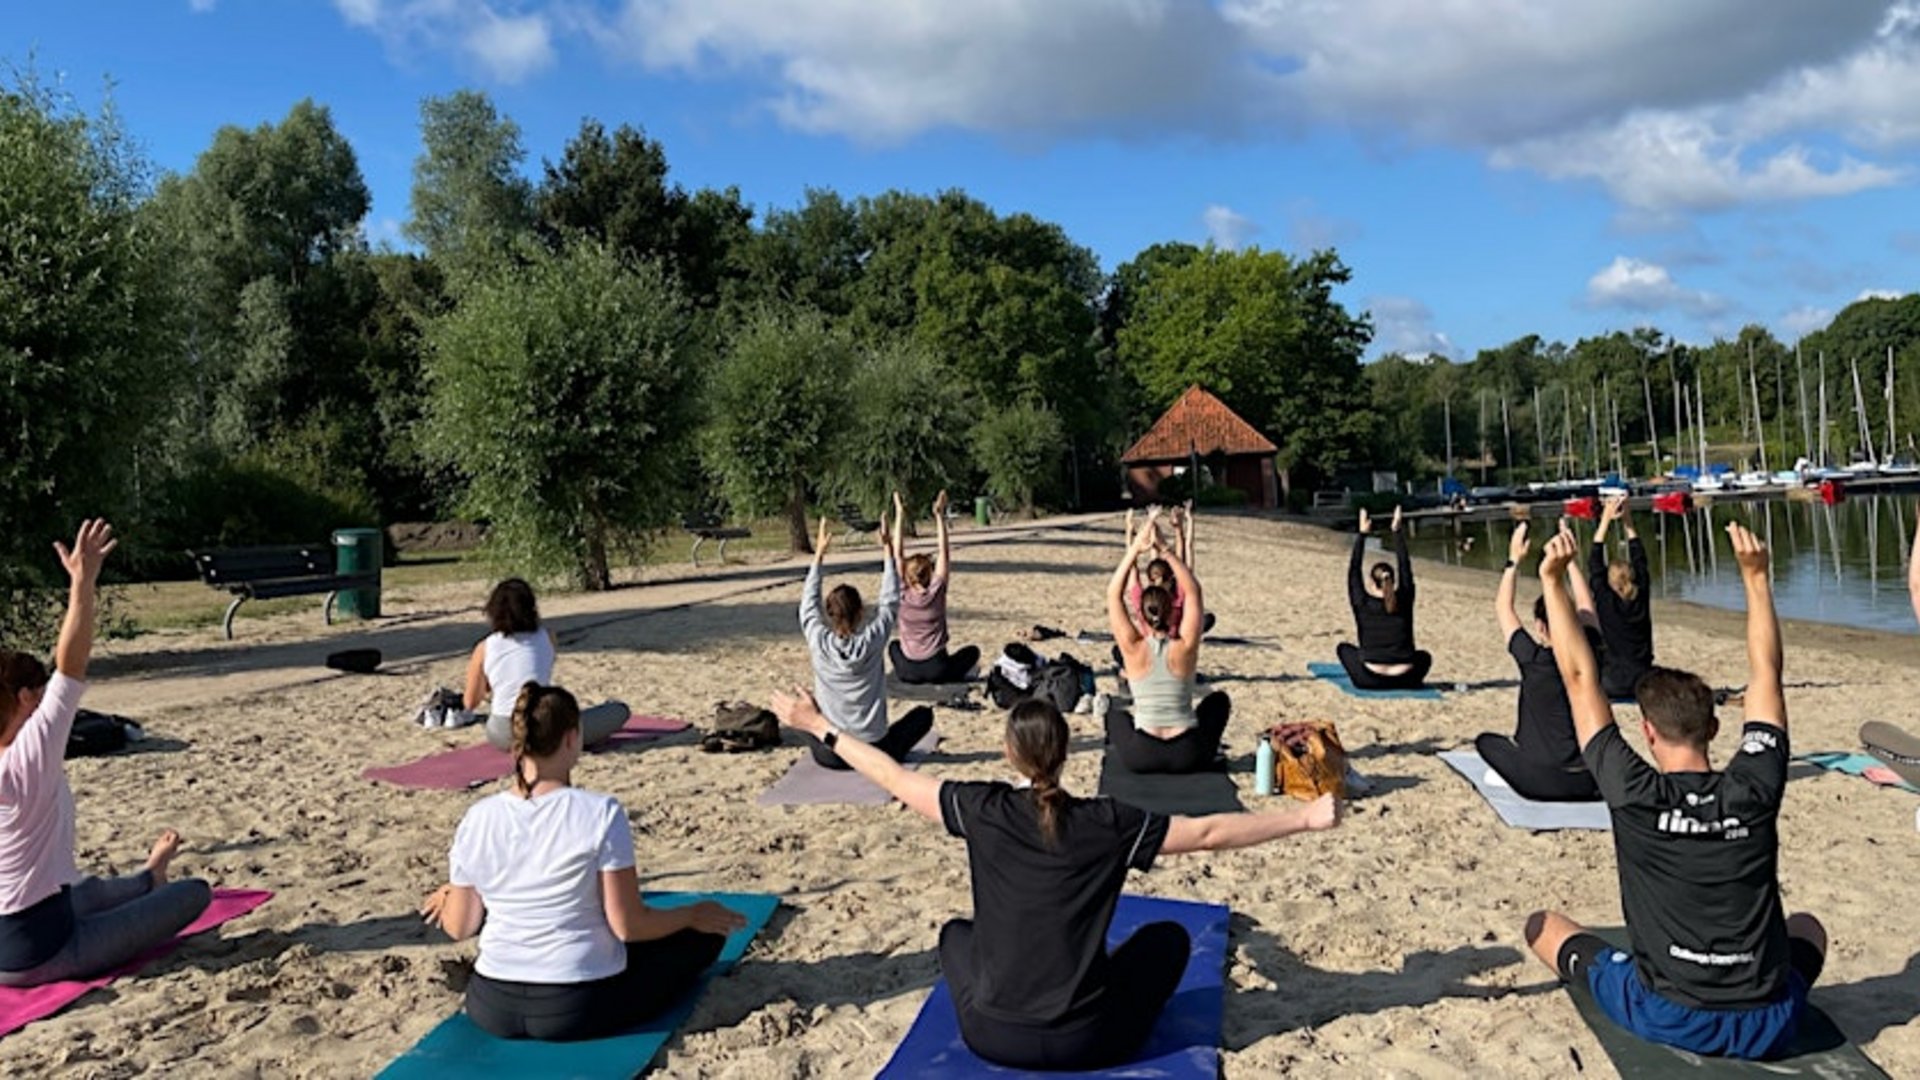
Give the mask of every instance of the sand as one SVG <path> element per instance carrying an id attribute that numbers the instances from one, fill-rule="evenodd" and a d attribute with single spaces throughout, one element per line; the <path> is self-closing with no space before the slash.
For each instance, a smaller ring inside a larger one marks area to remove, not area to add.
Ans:
<path id="1" fill-rule="evenodd" d="M 360 780 L 359 770 L 478 740 L 479 731 L 421 731 L 407 719 L 429 688 L 457 683 L 485 585 L 413 591 L 378 623 L 322 629 L 317 612 L 245 622 L 231 645 L 211 629 L 104 643 L 87 705 L 137 716 L 154 736 L 138 754 L 71 762 L 82 867 L 128 872 L 167 825 L 187 838 L 177 868 L 223 885 L 276 889 L 272 903 L 54 1017 L 0 1041 L 0 1071 L 10 1075 L 369 1076 L 456 1008 L 475 949 L 425 930 L 412 912 L 445 875 L 445 852 L 462 811 L 484 793 L 408 792 Z M 1236 698 L 1227 744 L 1251 804 L 1251 753 L 1259 730 L 1282 719 L 1332 718 L 1380 793 L 1356 803 L 1341 830 L 1249 851 L 1164 858 L 1133 890 L 1233 906 L 1224 1045 L 1226 1076 L 1613 1076 L 1613 1070 L 1550 975 L 1523 954 L 1522 918 L 1543 905 L 1598 924 L 1620 921 L 1610 837 L 1510 831 L 1434 754 L 1513 724 L 1513 672 L 1491 614 L 1491 576 L 1421 565 L 1420 641 L 1436 655 L 1435 681 L 1501 684 L 1432 701 L 1358 702 L 1304 676 L 1349 633 L 1341 538 L 1248 518 L 1204 521 L 1199 568 L 1222 633 L 1257 637 L 1268 645 L 1207 647 L 1201 666 Z M 786 906 L 735 973 L 715 986 L 659 1062 L 658 1074 L 677 1077 L 869 1077 L 884 1063 L 935 980 L 937 927 L 970 909 L 963 845 L 901 807 L 761 809 L 752 800 L 799 752 L 707 756 L 686 736 L 584 760 L 575 782 L 619 796 L 634 818 L 641 879 L 648 888 L 757 890 L 781 894 Z M 547 597 L 545 611 L 563 641 L 559 678 L 585 698 L 621 697 L 642 711 L 706 722 L 718 698 L 764 695 L 807 676 L 794 616 L 801 563 L 767 562 L 713 571 L 666 567 L 608 595 Z M 1910 882 L 1918 798 L 1823 773 L 1794 779 L 1783 811 L 1781 873 L 1787 906 L 1820 913 L 1834 940 L 1816 997 L 1891 1075 L 1920 1075 L 1920 971 L 1912 957 L 1920 926 Z M 1101 587 L 1118 553 L 1119 520 L 1105 516 L 963 534 L 951 599 L 954 640 L 997 647 L 1018 624 L 1101 627 Z M 1797 624 L 1787 631 L 1794 747 L 1852 749 L 1861 721 L 1913 722 L 1914 641 Z M 1660 654 L 1724 686 L 1745 682 L 1738 618 L 1672 604 L 1658 609 Z M 959 780 L 1005 777 L 996 714 L 940 712 L 945 743 L 927 769 Z M 338 676 L 318 666 L 327 650 L 365 643 L 388 653 L 383 675 Z M 1066 786 L 1086 793 L 1098 776 L 1098 731 L 1078 716 Z M 835 558 L 835 568 L 870 590 L 878 568 L 871 548 Z M 1716 754 L 1730 751 L 1738 716 L 1729 714 Z"/>

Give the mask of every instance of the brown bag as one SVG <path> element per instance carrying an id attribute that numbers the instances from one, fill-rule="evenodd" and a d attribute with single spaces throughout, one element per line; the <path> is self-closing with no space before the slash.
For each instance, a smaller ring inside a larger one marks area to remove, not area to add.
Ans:
<path id="1" fill-rule="evenodd" d="M 1332 723 L 1323 720 L 1275 725 L 1267 734 L 1275 753 L 1277 786 L 1288 796 L 1310 801 L 1329 793 L 1340 799 L 1346 799 L 1347 754 Z"/>

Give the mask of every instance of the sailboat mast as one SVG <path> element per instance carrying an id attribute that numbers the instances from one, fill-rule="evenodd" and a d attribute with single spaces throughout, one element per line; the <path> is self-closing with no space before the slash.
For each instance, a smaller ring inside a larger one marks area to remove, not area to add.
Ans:
<path id="1" fill-rule="evenodd" d="M 1657 425 L 1657 419 L 1651 395 L 1649 378 L 1643 374 L 1643 391 L 1645 402 L 1653 473 L 1656 477 L 1661 472 Z"/>
<path id="2" fill-rule="evenodd" d="M 1818 462 L 1821 467 L 1829 467 L 1831 463 L 1828 401 L 1824 352 L 1819 353 L 1819 452 Z"/>
<path id="3" fill-rule="evenodd" d="M 1543 481 L 1545 479 L 1546 445 L 1539 387 L 1535 386 L 1533 390 L 1533 410 L 1536 428 L 1539 475 Z"/>
<path id="4" fill-rule="evenodd" d="M 1796 345 L 1796 364 L 1797 400 L 1802 429 L 1805 455 L 1809 461 L 1813 461 L 1815 449 L 1806 397 L 1806 383 L 1801 349 Z"/>
<path id="5" fill-rule="evenodd" d="M 1560 477 L 1563 482 L 1568 478 L 1569 459 L 1573 453 L 1573 437 L 1571 423 L 1571 395 L 1564 383 L 1562 387 L 1563 405 L 1563 440 L 1560 458 Z"/>
<path id="6" fill-rule="evenodd" d="M 1454 471 L 1454 453 L 1451 420 L 1450 395 L 1443 400 L 1446 458 L 1446 477 L 1452 479 Z"/>
<path id="7" fill-rule="evenodd" d="M 1885 394 L 1887 410 L 1887 423 L 1885 431 L 1886 449 L 1883 459 L 1883 463 L 1891 461 L 1895 455 L 1895 433 L 1894 362 L 1892 345 L 1887 350 L 1886 383 Z"/>
<path id="8" fill-rule="evenodd" d="M 1857 420 L 1860 434 L 1861 448 L 1868 461 L 1873 461 L 1877 456 L 1877 449 L 1874 445 L 1870 432 L 1858 370 L 1857 360 L 1850 360 L 1850 368 L 1855 400 Z"/>
<path id="9" fill-rule="evenodd" d="M 1759 444 L 1760 467 L 1763 472 L 1772 473 L 1768 463 L 1767 449 L 1765 443 L 1765 430 L 1762 418 L 1757 383 L 1757 374 L 1752 364 L 1750 356 L 1749 380 L 1754 412 L 1754 428 Z"/>
<path id="10" fill-rule="evenodd" d="M 1514 481 L 1514 469 L 1512 439 L 1509 404 L 1508 399 L 1503 389 L 1501 393 L 1501 415 L 1505 448 L 1506 483 L 1511 487 Z"/>
<path id="11" fill-rule="evenodd" d="M 1693 400 L 1696 412 L 1696 433 L 1698 438 L 1700 471 L 1703 478 L 1709 476 L 1709 469 L 1707 457 L 1707 438 L 1706 419 L 1704 409 L 1704 397 L 1699 373 L 1696 372 Z"/>

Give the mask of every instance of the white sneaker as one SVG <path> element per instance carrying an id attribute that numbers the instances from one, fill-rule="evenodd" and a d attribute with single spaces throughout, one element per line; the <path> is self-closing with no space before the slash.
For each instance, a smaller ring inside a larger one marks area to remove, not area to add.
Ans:
<path id="1" fill-rule="evenodd" d="M 1087 715 L 1092 712 L 1095 699 L 1094 696 L 1083 694 L 1079 698 L 1075 705 L 1073 712 L 1078 715 Z"/>
<path id="2" fill-rule="evenodd" d="M 1092 714 L 1103 720 L 1109 715 L 1112 703 L 1110 695 L 1105 692 L 1099 692 L 1094 697 L 1092 705 Z"/>

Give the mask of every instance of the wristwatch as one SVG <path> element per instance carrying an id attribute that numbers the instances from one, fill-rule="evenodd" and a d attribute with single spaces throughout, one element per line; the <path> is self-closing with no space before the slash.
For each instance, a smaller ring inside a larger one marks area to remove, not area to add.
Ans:
<path id="1" fill-rule="evenodd" d="M 839 734 L 836 729 L 830 728 L 821 741 L 824 747 L 830 750 L 834 749 L 839 739 Z"/>
<path id="2" fill-rule="evenodd" d="M 1517 565 L 1515 560 L 1509 559 L 1505 561 L 1503 569 L 1514 569 Z"/>

